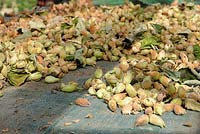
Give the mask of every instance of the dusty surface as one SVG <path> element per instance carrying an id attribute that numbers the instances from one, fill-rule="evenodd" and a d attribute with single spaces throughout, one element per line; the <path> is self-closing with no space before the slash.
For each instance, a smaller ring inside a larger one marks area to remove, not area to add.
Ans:
<path id="1" fill-rule="evenodd" d="M 0 98 L 0 130 L 7 128 L 9 133 L 15 133 L 24 134 L 28 131 L 31 133 L 43 133 L 46 127 L 55 119 L 61 116 L 66 109 L 71 105 L 76 98 L 86 93 L 85 91 L 72 93 L 70 94 L 57 91 L 53 90 L 57 84 L 47 84 L 42 81 L 40 82 L 28 82 L 23 85 L 19 87 L 8 87 L 3 97 Z M 79 70 L 70 72 L 60 81 L 67 82 L 72 80 L 77 81 L 81 84 L 94 73 L 95 68 L 89 67 L 84 68 L 79 68 Z M 108 62 L 101 62 L 98 65 L 104 68 L 104 70 L 107 70 L 113 66 L 113 64 L 106 69 L 106 63 L 108 64 Z"/>
<path id="2" fill-rule="evenodd" d="M 102 101 L 90 96 L 86 96 L 86 91 L 76 92 L 71 94 L 60 92 L 53 90 L 57 84 L 47 84 L 42 81 L 40 82 L 29 82 L 21 86 L 16 88 L 12 87 L 8 87 L 6 91 L 4 96 L 0 98 L 0 133 L 15 134 L 24 134 L 57 133 L 71 133 L 76 134 L 80 133 L 85 134 L 90 134 L 96 133 L 100 134 L 113 133 L 134 133 L 132 132 L 142 133 L 190 133 L 194 134 L 200 131 L 199 125 L 200 127 L 200 113 L 198 112 L 187 111 L 187 114 L 183 116 L 177 116 L 172 113 L 167 113 L 163 115 L 163 118 L 167 124 L 167 128 L 162 129 L 149 125 L 142 127 L 133 128 L 134 122 L 138 115 L 134 116 L 135 115 L 126 116 L 128 115 L 121 115 L 119 111 L 115 114 L 109 111 L 106 104 Z M 65 82 L 73 80 L 77 81 L 81 84 L 94 73 L 95 68 L 89 67 L 85 68 L 81 68 L 75 71 L 68 73 L 61 81 Z M 87 107 L 81 107 L 77 106 L 73 103 L 76 98 L 81 96 L 82 97 L 87 97 L 91 103 L 91 106 Z M 104 71 L 111 69 L 116 63 L 107 62 L 99 62 L 98 65 L 102 67 Z M 186 122 L 192 123 L 192 127 L 186 127 L 182 125 Z M 85 118 L 86 114 L 91 114 L 93 118 Z M 71 126 L 66 124 L 72 122 Z"/>

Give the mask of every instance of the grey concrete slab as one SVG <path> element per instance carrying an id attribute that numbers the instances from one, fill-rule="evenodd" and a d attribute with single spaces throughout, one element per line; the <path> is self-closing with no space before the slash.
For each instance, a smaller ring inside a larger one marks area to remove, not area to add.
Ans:
<path id="1" fill-rule="evenodd" d="M 187 111 L 187 114 L 182 116 L 177 116 L 172 113 L 167 113 L 162 116 L 168 127 L 163 129 L 150 125 L 135 128 L 134 123 L 135 119 L 140 115 L 131 115 L 129 116 L 120 114 L 120 111 L 113 113 L 108 110 L 107 105 L 103 101 L 91 96 L 87 96 L 85 91 L 78 92 L 72 93 L 66 93 L 60 92 L 53 90 L 57 84 L 47 84 L 42 81 L 39 82 L 28 82 L 23 85 L 19 87 L 9 87 L 7 88 L 4 96 L 0 98 L 0 131 L 4 128 L 8 128 L 7 134 L 42 134 L 44 133 L 49 134 L 53 133 L 57 134 L 61 133 L 66 134 L 101 134 L 122 133 L 126 134 L 133 133 L 146 133 L 150 134 L 159 133 L 187 133 L 194 134 L 200 132 L 200 112 Z M 85 68 L 79 68 L 78 70 L 69 72 L 60 82 L 67 82 L 72 80 L 76 81 L 81 84 L 94 73 L 95 68 L 89 67 Z M 77 106 L 72 102 L 78 97 L 86 97 L 91 101 L 91 106 L 87 107 L 81 107 Z M 96 65 L 102 67 L 105 72 L 110 69 L 118 63 L 115 62 L 109 62 L 101 61 Z M 77 119 L 81 121 L 66 127 L 64 124 L 73 120 L 77 120 Z M 192 122 L 192 127 L 188 128 L 181 124 L 187 121 Z M 88 114 L 92 114 L 94 118 L 84 118 Z"/>

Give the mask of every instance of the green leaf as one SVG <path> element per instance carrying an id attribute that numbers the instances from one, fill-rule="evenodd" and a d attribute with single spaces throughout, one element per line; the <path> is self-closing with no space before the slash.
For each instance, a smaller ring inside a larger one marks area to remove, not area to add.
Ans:
<path id="1" fill-rule="evenodd" d="M 12 71 L 8 72 L 8 80 L 10 84 L 15 86 L 19 86 L 24 83 L 27 78 L 29 75 L 27 74 L 19 74 Z"/>
<path id="2" fill-rule="evenodd" d="M 70 61 L 74 60 L 74 55 L 67 55 L 65 59 L 65 60 Z"/>
<path id="3" fill-rule="evenodd" d="M 174 71 L 173 70 L 161 67 L 160 68 L 165 74 L 166 75 L 170 78 L 175 81 L 179 81 L 180 77 L 180 72 Z"/>
<path id="4" fill-rule="evenodd" d="M 83 48 L 80 48 L 82 49 L 78 49 L 75 53 L 75 55 L 74 59 L 79 61 L 80 64 L 83 64 Z"/>
<path id="5" fill-rule="evenodd" d="M 146 36 L 148 37 L 144 37 L 144 38 L 141 42 L 141 47 L 142 49 L 153 48 L 151 47 L 157 45 L 158 46 L 159 45 L 157 37 L 153 36 Z"/>
<path id="6" fill-rule="evenodd" d="M 96 5 L 118 5 L 125 4 L 125 0 L 93 0 L 93 3 Z"/>
<path id="7" fill-rule="evenodd" d="M 74 25 L 71 25 L 67 23 L 62 23 L 61 26 L 62 29 L 68 29 L 72 27 Z"/>
<path id="8" fill-rule="evenodd" d="M 141 2 L 148 5 L 159 3 L 164 4 L 165 3 L 166 4 L 167 3 L 168 4 L 174 1 L 172 0 L 138 0 Z"/>
<path id="9" fill-rule="evenodd" d="M 187 68 L 182 68 L 177 71 L 166 68 L 160 67 L 160 68 L 165 74 L 166 75 L 170 78 L 175 81 L 183 82 L 188 81 L 185 83 L 189 83 L 191 85 L 192 83 L 191 82 L 195 83 L 197 80 L 196 79 L 198 79 L 198 78 L 191 69 Z M 192 80 L 196 80 L 196 81 L 190 81 Z"/>
<path id="10" fill-rule="evenodd" d="M 193 74 L 189 68 L 183 68 L 178 71 L 180 73 L 180 77 L 181 81 L 192 80 L 193 80 L 197 79 L 195 75 Z"/>
<path id="11" fill-rule="evenodd" d="M 200 46 L 197 44 L 193 46 L 194 52 L 194 54 L 195 58 L 200 59 Z"/>
<path id="12" fill-rule="evenodd" d="M 155 31 L 160 34 L 162 30 L 163 28 L 164 30 L 164 26 L 163 26 L 159 24 L 151 24 Z"/>
<path id="13" fill-rule="evenodd" d="M 79 20 L 77 19 L 79 18 L 76 18 L 72 21 L 75 26 L 77 25 Z"/>
<path id="14" fill-rule="evenodd" d="M 81 31 L 86 31 L 85 21 L 81 18 L 75 18 L 73 21 L 74 26 L 76 31 L 76 34 L 79 36 L 81 33 Z"/>

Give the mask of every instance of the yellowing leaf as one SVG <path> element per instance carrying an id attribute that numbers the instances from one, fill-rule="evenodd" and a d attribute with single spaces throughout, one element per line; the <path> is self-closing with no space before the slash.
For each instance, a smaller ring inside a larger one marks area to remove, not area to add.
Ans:
<path id="1" fill-rule="evenodd" d="M 45 28 L 46 27 L 44 23 L 41 21 L 30 21 L 29 24 L 31 29 L 35 29 L 40 30 L 41 28 Z"/>
<path id="2" fill-rule="evenodd" d="M 9 72 L 8 73 L 8 80 L 10 84 L 15 86 L 19 86 L 24 83 L 27 78 L 29 75 L 27 74 L 19 74 L 11 71 Z"/>

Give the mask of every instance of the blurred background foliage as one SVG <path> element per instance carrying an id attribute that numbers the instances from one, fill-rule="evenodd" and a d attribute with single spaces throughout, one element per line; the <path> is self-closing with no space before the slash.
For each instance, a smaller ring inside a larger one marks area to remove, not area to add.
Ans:
<path id="1" fill-rule="evenodd" d="M 21 11 L 27 10 L 31 10 L 32 9 L 36 6 L 37 2 L 37 0 L 0 0 L 0 15 L 4 15 L 6 13 L 10 13 L 12 12 L 17 13 Z M 93 0 L 93 3 L 96 5 L 117 5 L 125 3 L 125 1 L 129 1 L 127 0 Z M 149 5 L 157 3 L 166 4 L 164 3 L 168 4 L 175 0 L 128 0 L 130 1 L 134 1 L 132 2 L 137 3 Z M 195 3 L 196 4 L 200 4 L 200 0 L 179 0 L 179 2 L 188 1 L 186 2 L 191 2 L 191 1 Z M 69 1 L 67 0 L 55 0 L 56 2 L 61 1 Z"/>
<path id="2" fill-rule="evenodd" d="M 6 13 L 10 13 L 13 12 L 17 13 L 21 11 L 28 10 L 30 10 L 36 6 L 37 0 L 0 0 L 0 14 L 2 15 Z"/>

